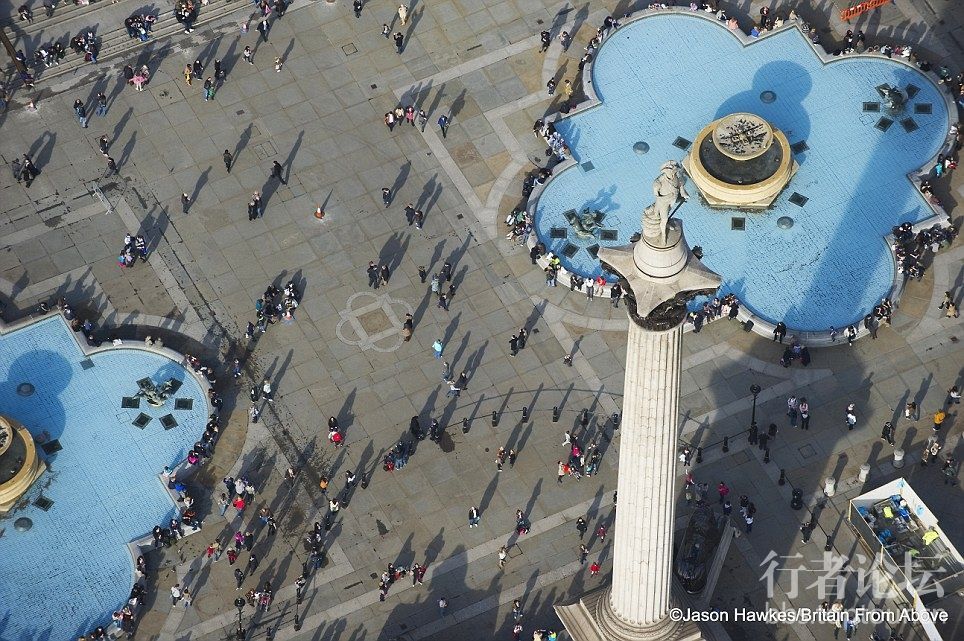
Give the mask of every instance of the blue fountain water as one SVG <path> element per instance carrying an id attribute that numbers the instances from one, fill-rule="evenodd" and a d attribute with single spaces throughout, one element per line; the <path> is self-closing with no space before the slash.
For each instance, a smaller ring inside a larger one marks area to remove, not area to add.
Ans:
<path id="1" fill-rule="evenodd" d="M 884 237 L 896 223 L 922 221 L 932 213 L 905 175 L 934 157 L 946 135 L 948 122 L 945 101 L 929 78 L 902 63 L 880 58 L 844 57 L 824 65 L 797 29 L 774 34 L 744 47 L 724 26 L 684 14 L 654 14 L 621 28 L 601 46 L 593 68 L 593 84 L 603 104 L 556 123 L 580 165 L 555 175 L 537 202 L 535 230 L 548 249 L 562 258 L 564 267 L 583 275 L 599 275 L 600 265 L 587 247 L 628 244 L 630 236 L 640 229 L 641 210 L 653 201 L 650 184 L 666 159 L 682 160 L 686 152 L 672 144 L 679 138 L 691 141 L 706 124 L 726 114 L 743 111 L 759 114 L 786 134 L 791 145 L 803 141 L 809 149 L 795 155 L 801 168 L 771 210 L 757 213 L 712 210 L 701 203 L 694 186 L 688 185 L 691 198 L 679 211 L 690 246 L 703 246 L 705 264 L 723 277 L 722 292 L 735 292 L 754 313 L 774 322 L 782 320 L 795 330 L 816 331 L 845 326 L 863 316 L 891 287 L 895 268 Z M 589 207 L 606 213 L 602 228 L 616 232 L 616 240 L 551 238 L 552 228 L 568 228 L 562 212 Z M 882 102 L 875 87 L 885 83 L 918 89 L 905 110 L 885 132 L 875 126 L 886 111 L 864 112 L 863 102 Z M 731 230 L 733 216 L 745 217 L 745 231 Z M 789 230 L 776 226 L 781 215 L 794 219 Z M 802 207 L 788 201 L 795 192 L 808 199 Z M 908 132 L 900 121 L 912 117 L 916 129 Z M 760 98 L 766 90 L 777 94 L 771 103 Z M 646 142 L 648 153 L 634 151 L 636 142 Z M 563 254 L 568 244 L 577 250 L 570 259 Z"/>
<path id="2" fill-rule="evenodd" d="M 148 533 L 154 525 L 164 523 L 175 514 L 175 506 L 157 476 L 163 467 L 181 460 L 205 428 L 206 396 L 198 383 L 180 365 L 160 355 L 137 349 L 113 349 L 91 356 L 87 370 L 82 363 L 85 359 L 61 317 L 53 317 L 0 337 L 0 412 L 21 422 L 34 435 L 58 439 L 63 449 L 52 456 L 48 469 L 28 496 L 42 495 L 54 502 L 47 512 L 34 505 L 10 514 L 0 525 L 7 530 L 0 539 L 0 600 L 4 612 L 0 619 L 0 640 L 58 641 L 74 638 L 96 625 L 110 623 L 110 613 L 124 604 L 133 583 L 132 560 L 124 544 Z M 193 399 L 193 410 L 174 410 L 174 398 L 160 408 L 151 408 L 142 400 L 139 409 L 121 409 L 121 398 L 138 392 L 137 380 L 150 376 L 157 385 L 173 377 L 184 382 L 174 397 Z M 22 516 L 30 517 L 34 526 L 27 532 L 14 531 L 13 520 Z M 165 431 L 158 418 L 172 413 L 179 426 Z M 143 430 L 131 424 L 141 411 L 153 418 Z M 22 397 L 16 388 L 24 382 L 34 385 L 34 394 Z"/>

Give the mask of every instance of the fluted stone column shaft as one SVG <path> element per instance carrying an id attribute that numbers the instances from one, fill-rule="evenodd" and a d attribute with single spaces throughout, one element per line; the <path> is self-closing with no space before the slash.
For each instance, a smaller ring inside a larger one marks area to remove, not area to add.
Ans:
<path id="1" fill-rule="evenodd" d="M 675 504 L 674 488 L 681 361 L 682 325 L 665 332 L 648 331 L 630 320 L 620 440 L 617 517 L 615 521 L 612 589 L 609 598 L 612 612 L 626 624 L 649 627 L 665 618 L 670 608 L 670 587 L 672 575 Z"/>

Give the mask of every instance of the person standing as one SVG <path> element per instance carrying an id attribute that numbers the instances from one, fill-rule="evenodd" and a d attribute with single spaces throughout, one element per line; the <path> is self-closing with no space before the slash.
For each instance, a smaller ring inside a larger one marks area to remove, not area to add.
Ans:
<path id="1" fill-rule="evenodd" d="M 269 378 L 264 378 L 262 385 L 262 392 L 266 401 L 270 403 L 274 403 L 274 392 Z"/>
<path id="2" fill-rule="evenodd" d="M 98 140 L 98 146 L 101 153 L 103 155 L 106 157 L 108 155 L 108 151 L 109 145 L 108 138 L 106 135 L 102 135 Z"/>
<path id="3" fill-rule="evenodd" d="M 186 193 L 182 193 L 181 196 L 182 210 L 184 214 L 187 214 L 189 211 L 191 200 L 190 196 Z"/>
<path id="4" fill-rule="evenodd" d="M 553 96 L 555 92 L 556 87 L 556 83 L 554 79 L 550 78 L 547 82 L 546 86 L 549 96 Z"/>
<path id="5" fill-rule="evenodd" d="M 510 356 L 513 357 L 517 355 L 518 351 L 518 335 L 513 334 L 509 340 Z"/>
<path id="6" fill-rule="evenodd" d="M 801 430 L 808 430 L 809 426 L 810 416 L 809 405 L 806 398 L 802 396 L 798 406 L 801 422 L 800 424 Z"/>
<path id="7" fill-rule="evenodd" d="M 799 405 L 798 401 L 795 395 L 791 394 L 787 400 L 787 415 L 790 421 L 790 426 L 795 428 L 797 424 L 797 421 Z"/>
<path id="8" fill-rule="evenodd" d="M 540 34 L 541 47 L 540 52 L 545 53 L 548 49 L 550 45 L 551 41 L 551 33 L 547 30 L 543 30 Z"/>
<path id="9" fill-rule="evenodd" d="M 401 26 L 405 26 L 407 22 L 408 16 L 408 9 L 404 4 L 400 4 L 397 10 L 398 17 L 399 17 Z"/>
<path id="10" fill-rule="evenodd" d="M 388 25 L 389 24 L 383 24 L 381 32 L 383 36 L 387 39 L 390 37 L 390 29 Z"/>
<path id="11" fill-rule="evenodd" d="M 381 285 L 387 285 L 391 276 L 391 271 L 388 265 L 382 265 L 379 273 Z"/>
<path id="12" fill-rule="evenodd" d="M 182 598 L 182 591 L 180 587 L 179 583 L 175 583 L 171 588 L 172 602 L 172 606 L 176 606 L 177 602 Z"/>
<path id="13" fill-rule="evenodd" d="M 78 121 L 82 128 L 87 128 L 88 124 L 85 107 L 83 101 L 77 99 L 73 105 L 74 110 L 77 117 Z"/>
<path id="14" fill-rule="evenodd" d="M 410 341 L 413 333 L 413 317 L 411 313 L 406 313 L 405 318 L 402 329 L 403 341 L 406 342 Z"/>
<path id="15" fill-rule="evenodd" d="M 397 52 L 399 55 L 403 52 L 404 46 L 404 35 L 400 32 L 395 32 L 393 35 L 393 40 L 395 44 Z"/>
<path id="16" fill-rule="evenodd" d="M 852 403 L 848 405 L 846 412 L 846 421 L 848 428 L 848 432 L 853 430 L 857 420 L 855 412 L 855 405 Z"/>
<path id="17" fill-rule="evenodd" d="M 353 0 L 353 8 L 354 14 L 356 18 L 360 18 L 363 7 L 363 3 L 362 0 Z"/>
<path id="18" fill-rule="evenodd" d="M 474 506 L 470 508 L 468 515 L 469 526 L 470 528 L 477 527 L 480 521 L 480 514 L 477 507 Z"/>
<path id="19" fill-rule="evenodd" d="M 391 189 L 387 187 L 383 187 L 381 191 L 382 191 L 382 199 L 383 203 L 387 208 L 391 203 L 392 198 L 392 194 Z"/>
<path id="20" fill-rule="evenodd" d="M 263 18 L 258 24 L 257 29 L 261 35 L 264 42 L 268 42 L 268 32 L 270 27 L 267 18 Z"/>
<path id="21" fill-rule="evenodd" d="M 108 107 L 107 98 L 104 93 L 98 93 L 96 98 L 97 106 L 96 110 L 96 114 L 100 116 L 106 116 L 107 111 Z"/>
<path id="22" fill-rule="evenodd" d="M 236 581 L 236 590 L 239 591 L 241 590 L 245 575 L 244 571 L 239 568 L 235 568 L 234 574 Z"/>
<path id="23" fill-rule="evenodd" d="M 592 576 L 597 576 L 600 570 L 600 565 L 598 561 L 594 561 L 590 566 L 590 575 Z"/>
<path id="24" fill-rule="evenodd" d="M 727 486 L 722 480 L 718 485 L 717 489 L 719 496 L 719 502 L 722 504 L 726 499 L 731 490 Z"/>
<path id="25" fill-rule="evenodd" d="M 203 87 L 205 94 L 204 100 L 209 101 L 214 99 L 215 91 L 215 86 L 212 78 L 208 76 L 205 80 Z"/>
<path id="26" fill-rule="evenodd" d="M 498 553 L 498 566 L 500 569 L 504 569 L 506 563 L 508 552 L 508 548 L 503 545 L 500 549 Z"/>
<path id="27" fill-rule="evenodd" d="M 952 405 L 961 404 L 961 393 L 959 388 L 956 384 L 947 391 L 947 398 L 944 404 L 949 407 Z"/>
<path id="28" fill-rule="evenodd" d="M 515 622 L 520 621 L 524 615 L 521 603 L 517 598 L 513 602 L 512 617 Z"/>
<path id="29" fill-rule="evenodd" d="M 611 288 L 611 300 L 613 308 L 618 308 L 618 303 L 621 297 L 622 293 L 621 287 L 618 283 L 614 283 Z"/>
<path id="30" fill-rule="evenodd" d="M 226 148 L 223 153 L 223 160 L 227 173 L 230 173 L 233 163 L 233 155 Z"/>
<path id="31" fill-rule="evenodd" d="M 118 174 L 118 169 L 115 160 L 111 157 L 107 155 L 107 170 L 105 173 L 105 177 L 114 174 Z"/>
<path id="32" fill-rule="evenodd" d="M 519 350 L 525 349 L 526 342 L 528 337 L 528 333 L 525 327 L 521 327 L 518 333 L 518 346 Z"/>
<path id="33" fill-rule="evenodd" d="M 942 428 L 942 424 L 946 418 L 946 414 L 943 409 L 938 409 L 933 416 L 933 430 L 935 434 L 939 433 Z"/>
<path id="34" fill-rule="evenodd" d="M 436 359 L 441 359 L 444 347 L 441 339 L 436 339 L 432 345 L 433 352 Z"/>
<path id="35" fill-rule="evenodd" d="M 904 414 L 906 419 L 911 420 L 916 422 L 918 419 L 917 406 L 916 402 L 909 402 L 905 404 Z"/>

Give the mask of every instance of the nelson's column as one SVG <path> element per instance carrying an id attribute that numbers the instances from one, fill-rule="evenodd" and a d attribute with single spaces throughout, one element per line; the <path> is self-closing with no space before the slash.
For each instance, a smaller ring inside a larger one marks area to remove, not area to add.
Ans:
<path id="1" fill-rule="evenodd" d="M 674 622 L 670 619 L 675 505 L 674 489 L 681 362 L 682 327 L 689 298 L 716 290 L 721 278 L 703 266 L 690 250 L 682 234 L 682 222 L 671 218 L 678 201 L 687 198 L 684 173 L 676 162 L 665 162 L 652 186 L 656 202 L 643 211 L 642 239 L 632 245 L 599 250 L 599 258 L 607 270 L 619 274 L 630 319 L 628 334 L 618 480 L 618 508 L 615 528 L 612 584 L 586 594 L 573 604 L 555 607 L 558 615 L 575 641 L 641 641 L 699 639 L 701 634 L 695 624 Z"/>

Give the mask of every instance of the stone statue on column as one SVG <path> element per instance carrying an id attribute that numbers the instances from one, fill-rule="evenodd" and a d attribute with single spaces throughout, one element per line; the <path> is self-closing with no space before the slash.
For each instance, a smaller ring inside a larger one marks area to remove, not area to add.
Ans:
<path id="1" fill-rule="evenodd" d="M 669 222 L 680 200 L 684 201 L 688 200 L 689 196 L 685 189 L 685 175 L 680 164 L 675 161 L 667 161 L 660 168 L 660 173 L 652 184 L 652 188 L 655 202 L 646 208 L 643 213 L 643 236 L 661 247 L 667 246 L 667 239 Z"/>
<path id="2" fill-rule="evenodd" d="M 707 268 L 693 255 L 683 235 L 683 221 L 671 219 L 676 207 L 687 195 L 684 188 L 685 178 L 678 163 L 671 161 L 662 164 L 660 176 L 652 183 L 656 201 L 643 212 L 643 237 L 628 246 L 600 248 L 598 256 L 604 270 L 617 275 L 624 291 L 629 322 L 627 336 L 618 477 L 619 515 L 614 524 L 612 583 L 584 594 L 577 602 L 554 607 L 574 641 L 694 641 L 702 635 L 694 622 L 676 622 L 670 613 L 674 603 L 682 603 L 672 592 L 673 539 L 675 530 L 675 482 L 682 361 L 682 325 L 687 312 L 687 302 L 696 295 L 714 293 L 721 282 L 719 276 Z"/>

